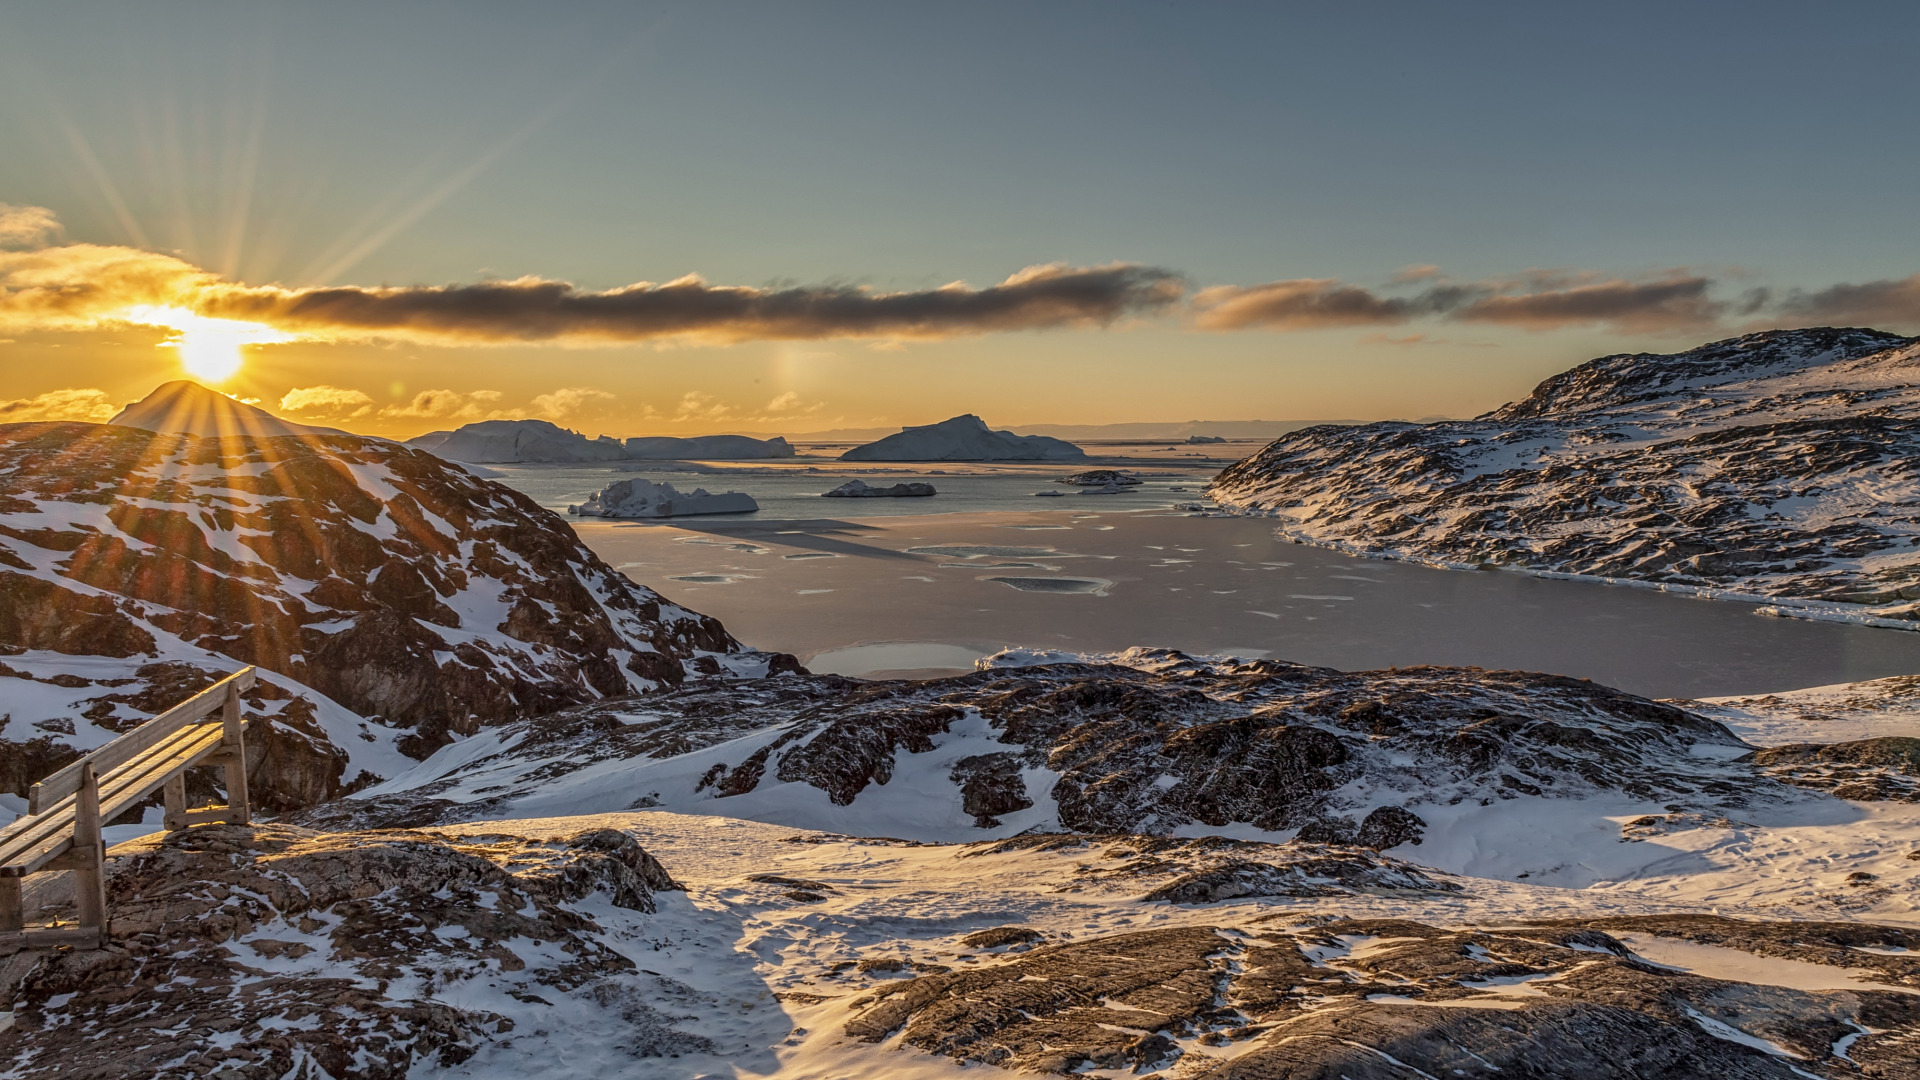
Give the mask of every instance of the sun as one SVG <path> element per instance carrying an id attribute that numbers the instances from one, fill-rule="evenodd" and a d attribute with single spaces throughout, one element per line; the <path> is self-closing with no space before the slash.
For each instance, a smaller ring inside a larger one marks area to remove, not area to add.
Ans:
<path id="1" fill-rule="evenodd" d="M 160 345 L 173 348 L 185 373 L 202 382 L 219 383 L 234 378 L 244 364 L 244 346 L 283 343 L 295 340 L 292 335 L 262 324 L 203 316 L 184 308 L 143 305 L 128 309 L 120 315 L 126 322 L 165 327 L 175 332 Z"/>

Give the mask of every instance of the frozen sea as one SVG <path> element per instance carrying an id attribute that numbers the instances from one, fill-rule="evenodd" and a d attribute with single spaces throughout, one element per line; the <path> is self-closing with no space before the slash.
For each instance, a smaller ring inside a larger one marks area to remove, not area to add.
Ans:
<path id="1" fill-rule="evenodd" d="M 1052 481 L 1060 466 L 893 466 L 853 470 L 829 461 L 711 466 L 494 467 L 502 480 L 559 511 L 613 479 L 639 474 L 686 489 L 744 490 L 760 501 L 760 513 L 642 523 L 571 519 L 585 542 L 622 571 L 687 606 L 719 617 L 738 638 L 757 647 L 794 653 L 815 670 L 862 676 L 933 676 L 967 669 L 975 658 L 1012 646 L 1096 653 L 1143 645 L 1288 660 L 1354 670 L 1427 664 L 1523 669 L 1583 677 L 1653 697 L 1689 697 L 1764 693 L 1920 671 L 1920 633 L 1760 616 L 1752 605 L 1505 571 L 1453 571 L 1354 557 L 1280 540 L 1262 519 L 1192 515 L 1173 507 L 1197 499 L 1218 462 L 1150 460 L 1133 468 L 1148 481 L 1124 495 L 1082 495 Z M 917 499 L 825 499 L 820 493 L 854 476 L 890 484 L 906 478 L 931 480 L 941 494 Z M 1034 498 L 1036 490 L 1065 490 L 1062 498 Z"/>

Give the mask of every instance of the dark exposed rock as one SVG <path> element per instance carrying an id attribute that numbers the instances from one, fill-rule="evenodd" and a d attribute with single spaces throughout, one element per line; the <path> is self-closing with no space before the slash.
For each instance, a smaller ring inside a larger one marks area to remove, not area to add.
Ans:
<path id="1" fill-rule="evenodd" d="M 1028 927 L 1018 926 L 1002 926 L 975 932 L 962 937 L 961 943 L 964 947 L 978 949 L 989 949 L 1010 945 L 1022 944 L 1044 940 L 1044 935 Z"/>
<path id="2" fill-rule="evenodd" d="M 1020 754 L 1011 752 L 966 757 L 954 765 L 950 778 L 959 786 L 965 812 L 974 816 L 977 826 L 987 828 L 999 826 L 998 815 L 1029 809 L 1034 805 L 1028 796 L 1022 774 L 1023 762 Z"/>
<path id="3" fill-rule="evenodd" d="M 1419 845 L 1426 822 L 1415 814 L 1400 807 L 1384 806 L 1374 809 L 1361 823 L 1355 842 L 1360 846 L 1378 850 L 1384 850 L 1406 844 Z"/>
<path id="4" fill-rule="evenodd" d="M 1752 761 L 1771 775 L 1786 782 L 1805 787 L 1831 791 L 1836 796 L 1850 800 L 1920 802 L 1920 737 L 1882 737 L 1835 744 L 1794 744 L 1761 749 L 1750 756 Z"/>
<path id="5" fill-rule="evenodd" d="M 1273 915 L 1239 927 L 1191 927 L 1123 934 L 1042 947 L 988 966 L 879 984 L 858 1001 L 845 1033 L 868 1043 L 892 1038 L 930 1053 L 1017 1070 L 1065 1074 L 1094 1068 L 1146 1070 L 1177 1065 L 1181 1076 L 1267 1080 L 1512 1075 L 1567 1080 L 1604 1076 L 1780 1078 L 1811 1075 L 1920 1076 L 1909 1047 L 1920 1032 L 1920 996 L 1876 990 L 1805 991 L 1704 978 L 1643 963 L 1600 925 L 1668 935 L 1676 928 L 1654 919 L 1567 921 L 1518 928 L 1450 930 L 1403 920 Z M 1800 923 L 1748 923 L 1702 916 L 1687 925 L 1687 936 L 1729 942 L 1790 941 Z M 1848 939 L 1890 944 L 1911 932 L 1849 924 Z M 1889 966 L 1920 975 L 1920 961 L 1895 957 Z M 1755 1048 L 1764 1039 L 1793 1058 Z"/>

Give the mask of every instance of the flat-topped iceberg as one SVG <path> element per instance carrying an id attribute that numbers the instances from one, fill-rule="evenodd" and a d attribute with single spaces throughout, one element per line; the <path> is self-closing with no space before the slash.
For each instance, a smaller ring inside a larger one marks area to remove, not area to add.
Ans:
<path id="1" fill-rule="evenodd" d="M 733 434 L 689 437 L 640 437 L 621 440 L 605 435 L 593 438 L 540 419 L 498 419 L 471 423 L 454 430 L 436 431 L 408 440 L 406 444 L 448 460 L 467 462 L 527 463 L 575 463 L 628 460 L 671 459 L 743 460 L 794 457 L 794 449 L 783 437 L 763 440 Z"/>
<path id="2" fill-rule="evenodd" d="M 923 497 L 936 495 L 933 485 L 922 482 L 904 482 L 885 487 L 874 487 L 859 479 L 853 479 L 823 494 L 823 497 L 849 497 L 856 498 L 879 497 Z"/>
<path id="3" fill-rule="evenodd" d="M 903 428 L 901 432 L 852 449 L 841 455 L 841 460 L 856 461 L 1076 461 L 1085 459 L 1085 453 L 1072 443 L 1044 436 L 1020 436 L 1007 431 L 992 431 L 978 415 L 966 414 L 936 424 Z"/>
<path id="4" fill-rule="evenodd" d="M 568 506 L 569 514 L 610 518 L 660 518 L 696 515 L 756 512 L 759 508 L 752 496 L 738 492 L 711 493 L 700 487 L 689 493 L 681 493 L 669 484 L 656 484 L 638 477 L 612 482 L 581 504 Z"/>

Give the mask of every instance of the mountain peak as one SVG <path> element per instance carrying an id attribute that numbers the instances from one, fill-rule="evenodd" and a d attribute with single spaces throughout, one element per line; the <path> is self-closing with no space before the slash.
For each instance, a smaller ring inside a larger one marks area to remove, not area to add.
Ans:
<path id="1" fill-rule="evenodd" d="M 162 384 L 144 398 L 125 407 L 108 422 L 113 425 L 138 428 L 163 433 L 180 433 L 206 437 L 239 436 L 257 438 L 296 435 L 349 435 L 339 429 L 299 424 L 282 419 L 264 410 L 192 381 L 176 380 Z"/>

